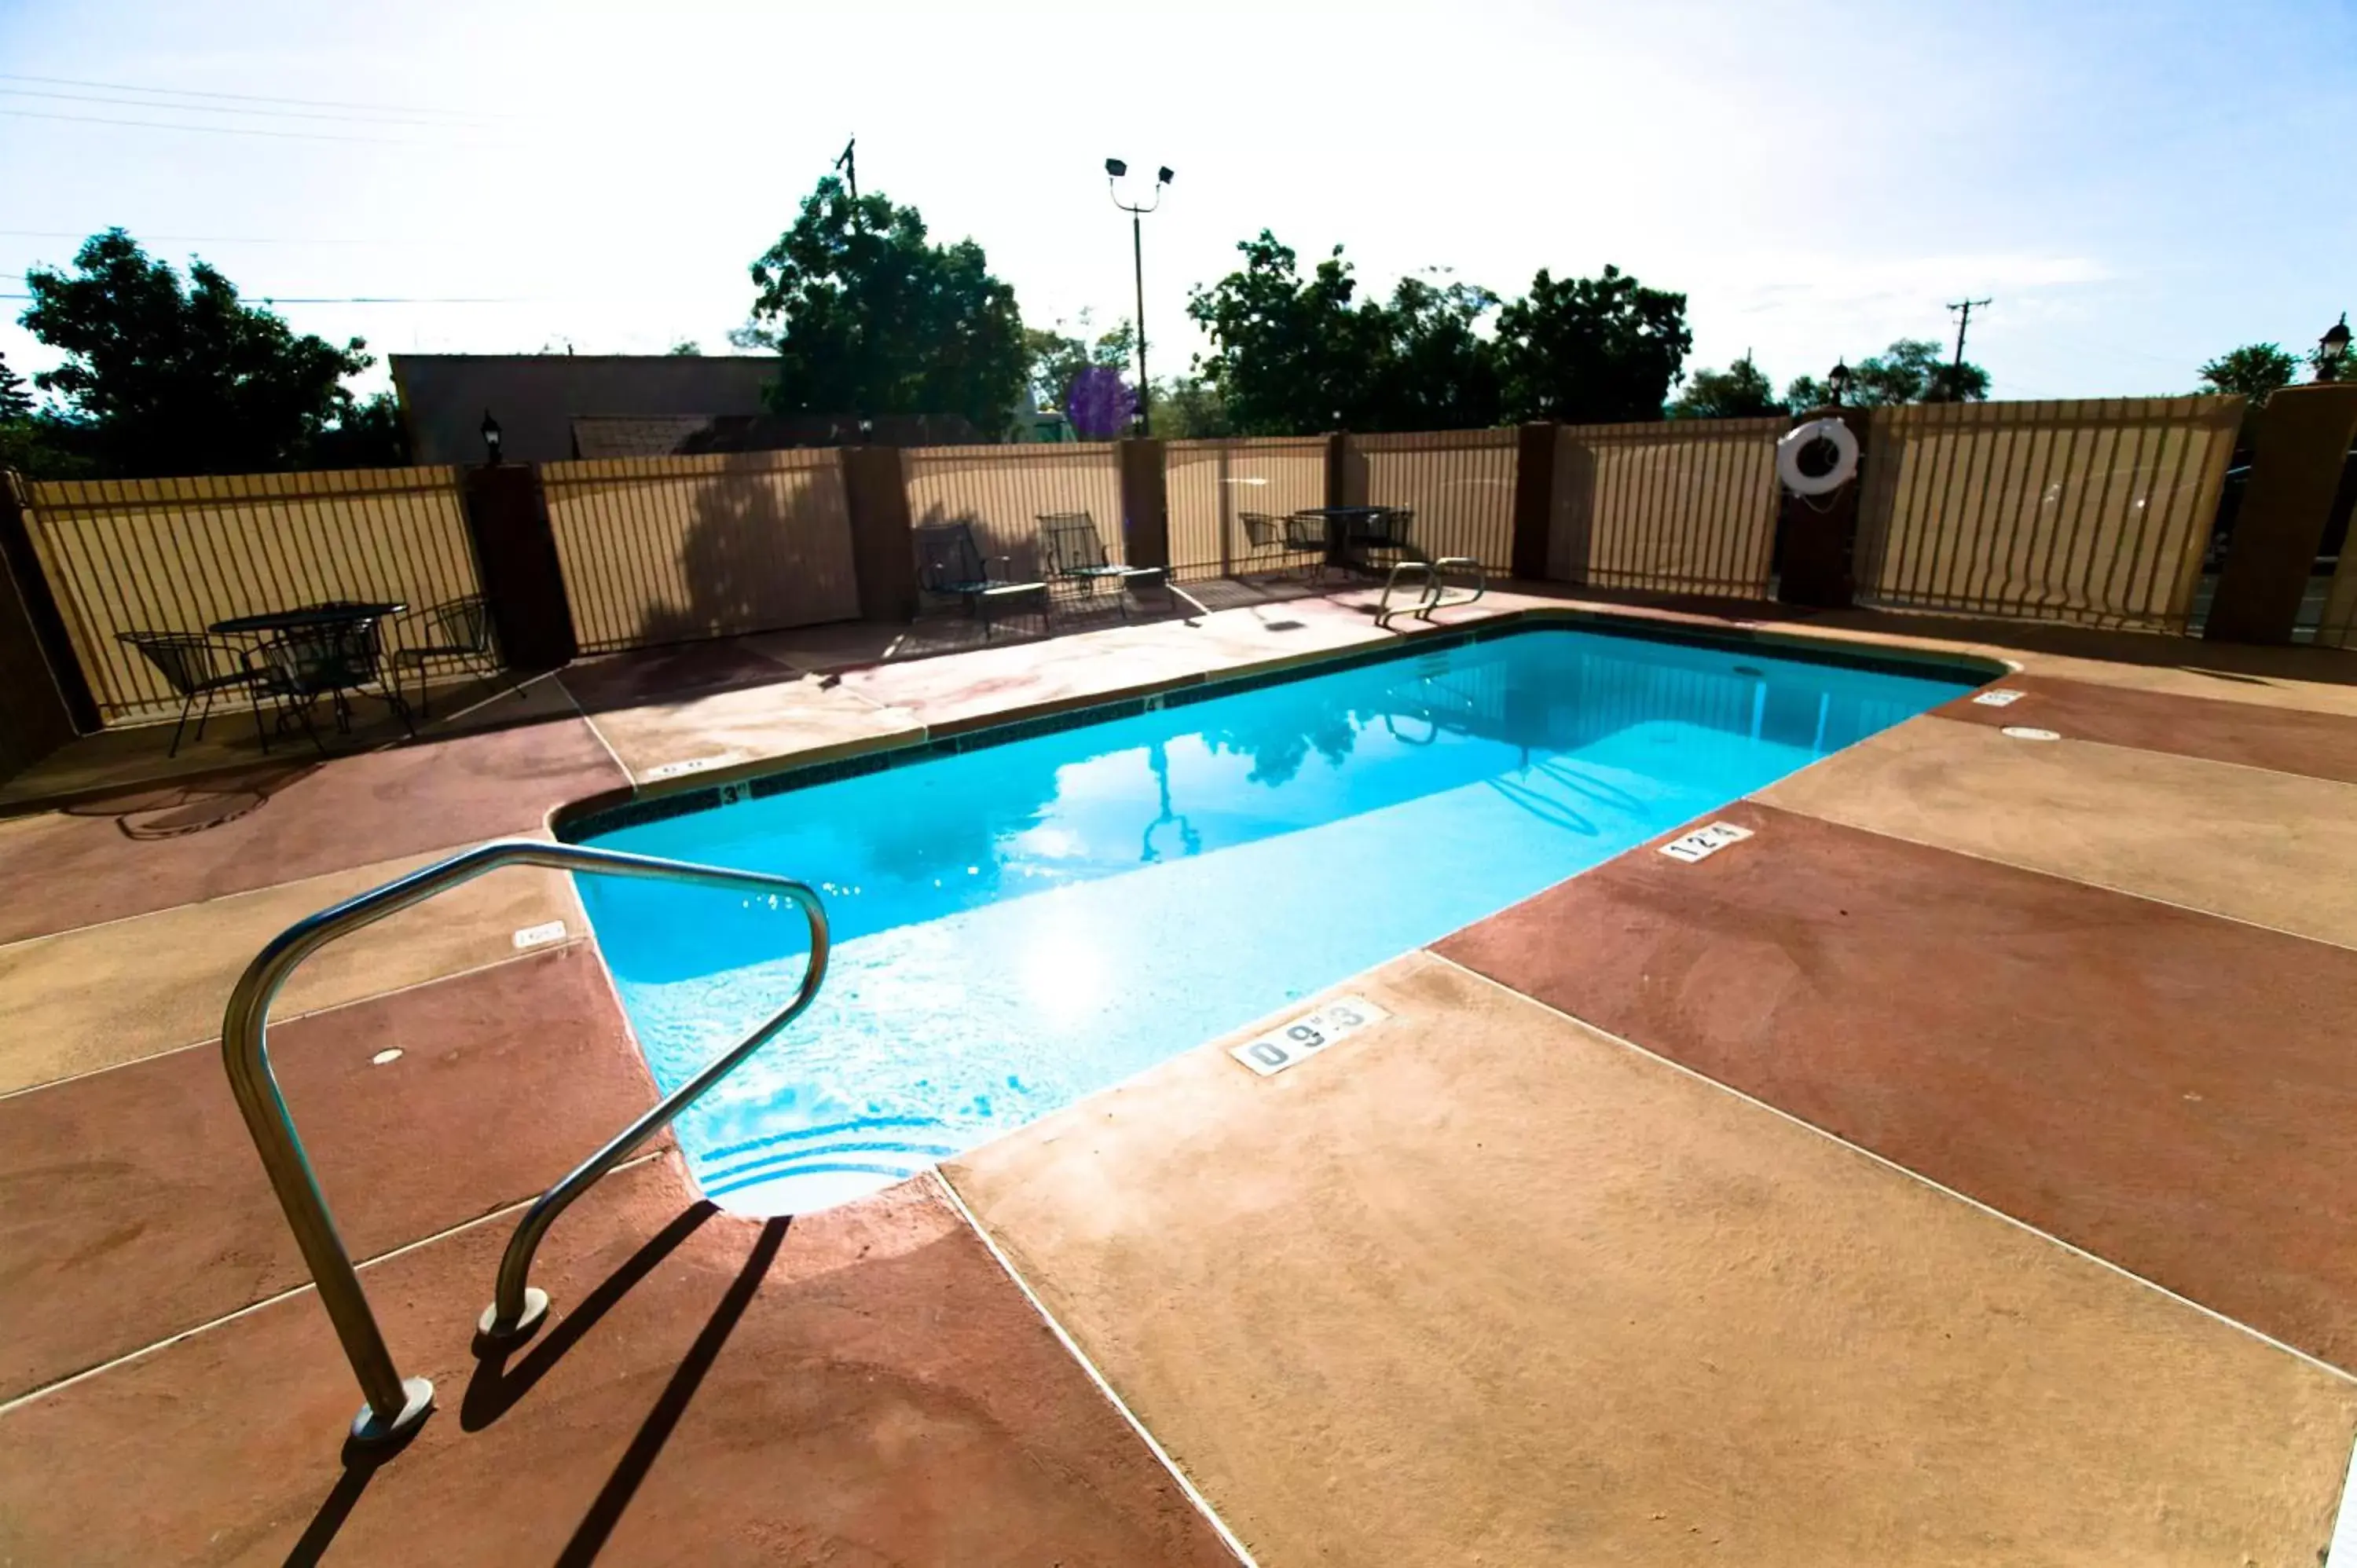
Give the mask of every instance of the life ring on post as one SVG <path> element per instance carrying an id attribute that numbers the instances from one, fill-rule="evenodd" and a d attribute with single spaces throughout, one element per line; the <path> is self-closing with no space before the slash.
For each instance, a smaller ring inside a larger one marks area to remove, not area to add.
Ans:
<path id="1" fill-rule="evenodd" d="M 1857 439 L 1844 421 L 1825 416 L 1797 425 L 1780 440 L 1777 448 L 1777 469 L 1781 483 L 1797 496 L 1811 498 L 1829 494 L 1853 479 L 1860 459 Z M 1801 467 L 1802 455 L 1821 441 L 1830 444 L 1835 455 L 1833 463 L 1824 473 L 1805 475 Z"/>

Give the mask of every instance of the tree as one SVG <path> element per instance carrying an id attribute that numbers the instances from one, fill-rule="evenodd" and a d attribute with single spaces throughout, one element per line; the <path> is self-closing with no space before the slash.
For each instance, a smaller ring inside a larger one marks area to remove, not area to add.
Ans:
<path id="1" fill-rule="evenodd" d="M 1135 348 L 1135 327 L 1125 318 L 1110 330 L 1091 339 L 1087 335 L 1091 324 L 1090 312 L 1080 312 L 1077 335 L 1064 333 L 1060 320 L 1056 328 L 1024 330 L 1028 381 L 1040 408 L 1062 408 L 1075 378 L 1084 370 L 1099 368 L 1125 372 L 1134 358 Z"/>
<path id="2" fill-rule="evenodd" d="M 1225 437 L 1236 434 L 1217 384 L 1198 377 L 1185 376 L 1157 381 L 1153 387 L 1152 419 L 1154 435 L 1166 439 L 1194 439 Z"/>
<path id="3" fill-rule="evenodd" d="M 231 281 L 199 259 L 191 262 L 186 285 L 167 263 L 152 260 L 124 231 L 113 228 L 84 242 L 69 273 L 36 265 L 26 276 L 32 301 L 18 320 L 41 341 L 66 353 L 66 364 L 35 376 L 37 385 L 67 400 L 73 435 L 100 473 L 119 476 L 270 471 L 310 465 L 323 434 L 350 417 L 354 403 L 341 381 L 373 363 L 358 338 L 339 349 L 317 336 L 296 334 L 274 313 L 243 304 Z"/>
<path id="4" fill-rule="evenodd" d="M 1671 418 L 1738 418 L 1785 413 L 1787 405 L 1776 397 L 1771 383 L 1747 354 L 1724 371 L 1701 370 L 1695 372 L 1667 411 Z"/>
<path id="5" fill-rule="evenodd" d="M 1854 406 L 1878 406 L 1915 403 L 1986 401 L 1990 384 L 1987 371 L 1968 360 L 1959 366 L 1944 359 L 1941 345 L 1929 339 L 1895 340 L 1881 356 L 1869 357 L 1853 367 L 1844 402 Z M 1787 390 L 1787 402 L 1795 412 L 1833 403 L 1831 387 L 1813 377 L 1797 378 Z"/>
<path id="6" fill-rule="evenodd" d="M 72 432 L 53 415 L 37 407 L 23 381 L 0 355 L 0 468 L 13 468 L 28 477 L 39 478 L 76 478 L 87 473 L 89 467 L 69 446 Z"/>
<path id="7" fill-rule="evenodd" d="M 971 238 L 948 246 L 931 244 L 917 209 L 893 206 L 880 192 L 852 199 L 840 180 L 829 175 L 802 200 L 795 224 L 749 270 L 758 293 L 746 338 L 775 345 L 780 371 L 766 396 L 777 412 L 853 414 L 958 413 L 984 430 L 1000 431 L 1019 403 L 1028 361 L 1014 290 L 989 274 L 984 251 Z"/>
<path id="8" fill-rule="evenodd" d="M 2244 345 L 2199 367 L 2204 392 L 2242 395 L 2255 407 L 2263 405 L 2273 392 L 2295 381 L 2302 361 L 2273 342 Z"/>
<path id="9" fill-rule="evenodd" d="M 682 339 L 674 342 L 666 351 L 666 355 L 673 357 L 692 357 L 700 356 L 702 352 L 700 346 L 696 341 L 690 339 Z"/>
<path id="10" fill-rule="evenodd" d="M 326 468 L 388 467 L 404 465 L 409 461 L 408 446 L 397 397 L 388 389 L 353 403 L 338 424 L 322 433 L 313 443 L 307 466 Z"/>
<path id="11" fill-rule="evenodd" d="M 1545 269 L 1537 274 L 1527 296 L 1504 306 L 1498 322 L 1498 342 L 1506 414 L 1515 420 L 1553 418 L 1577 424 L 1658 420 L 1692 342 L 1684 319 L 1685 295 L 1646 288 L 1634 278 L 1608 264 L 1599 278 L 1555 280 Z"/>
<path id="12" fill-rule="evenodd" d="M 1372 432 L 1488 425 L 1497 421 L 1500 406 L 1494 346 L 1476 329 L 1497 298 L 1478 285 L 1405 278 L 1387 302 L 1357 299 L 1357 283 L 1340 245 L 1304 279 L 1296 252 L 1266 231 L 1238 245 L 1246 265 L 1190 296 L 1189 313 L 1212 338 L 1215 351 L 1199 362 L 1204 385 L 1222 403 L 1229 428 L 1242 435 L 1302 434 L 1338 427 Z"/>
<path id="13" fill-rule="evenodd" d="M 0 423 L 12 424 L 31 420 L 34 413 L 34 404 L 22 379 L 6 363 L 5 355 L 0 353 Z"/>

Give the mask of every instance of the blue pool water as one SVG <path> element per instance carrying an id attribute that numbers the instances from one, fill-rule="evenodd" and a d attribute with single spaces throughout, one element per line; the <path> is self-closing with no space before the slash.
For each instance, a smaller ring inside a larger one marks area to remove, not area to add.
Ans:
<path id="1" fill-rule="evenodd" d="M 881 1187 L 1473 921 L 1968 688 L 1965 680 L 1899 674 L 1564 628 L 1533 629 L 954 753 L 595 835 L 607 847 L 780 873 L 820 888 L 836 942 L 826 985 L 808 1014 L 682 1117 L 677 1133 L 700 1184 L 730 1208 L 762 1213 L 805 1211 Z M 668 1090 L 783 1004 L 803 970 L 800 917 L 714 891 L 584 876 L 580 891 L 655 1079 Z"/>

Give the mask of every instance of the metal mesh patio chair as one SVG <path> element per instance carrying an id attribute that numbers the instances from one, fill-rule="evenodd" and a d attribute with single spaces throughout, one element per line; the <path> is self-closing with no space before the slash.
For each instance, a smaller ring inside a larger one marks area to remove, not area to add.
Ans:
<path id="1" fill-rule="evenodd" d="M 1006 575 L 994 575 L 976 545 L 969 523 L 923 525 L 911 530 L 917 558 L 918 582 L 921 596 L 958 600 L 982 624 L 986 640 L 996 618 L 1011 607 L 1032 600 L 1044 617 L 1049 586 L 1043 581 L 1017 581 Z M 999 555 L 991 561 L 1002 568 L 1011 565 L 1012 556 Z"/>
<path id="2" fill-rule="evenodd" d="M 390 657 L 395 691 L 402 688 L 404 671 L 415 671 L 418 686 L 416 712 L 420 718 L 430 717 L 430 667 L 439 664 L 453 666 L 493 680 L 501 680 L 520 699 L 524 694 L 521 686 L 504 676 L 494 628 L 485 598 L 479 595 L 452 599 L 413 613 L 411 618 L 424 624 L 424 640 L 396 647 Z"/>
<path id="3" fill-rule="evenodd" d="M 374 686 L 414 739 L 415 731 L 411 713 L 398 688 L 387 680 L 378 620 L 371 618 L 339 621 L 289 630 L 264 645 L 259 653 L 265 671 L 264 690 L 279 697 L 286 713 L 297 718 L 318 749 L 326 750 L 310 721 L 309 707 L 321 695 L 330 696 L 339 732 L 350 732 L 350 705 L 346 693 Z"/>
<path id="4" fill-rule="evenodd" d="M 1125 565 L 1112 563 L 1090 512 L 1038 514 L 1042 552 L 1049 581 L 1080 585 L 1083 594 L 1092 597 L 1101 585 L 1113 585 L 1123 618 L 1127 619 L 1130 586 L 1169 586 L 1167 567 Z"/>
<path id="5" fill-rule="evenodd" d="M 119 641 L 138 650 L 183 700 L 167 757 L 175 756 L 192 709 L 197 708 L 196 737 L 201 741 L 205 723 L 217 695 L 224 692 L 245 692 L 264 750 L 268 751 L 269 737 L 261 717 L 261 696 L 266 683 L 265 673 L 252 663 L 248 650 L 228 640 L 196 633 L 133 631 L 117 634 Z"/>
<path id="6" fill-rule="evenodd" d="M 1254 558 L 1273 551 L 1284 557 L 1290 557 L 1312 547 L 1296 542 L 1294 520 L 1265 512 L 1243 511 L 1237 514 Z M 1282 564 L 1286 569 L 1308 572 L 1307 564 L 1286 559 Z M 1322 550 L 1322 536 L 1315 548 Z"/>

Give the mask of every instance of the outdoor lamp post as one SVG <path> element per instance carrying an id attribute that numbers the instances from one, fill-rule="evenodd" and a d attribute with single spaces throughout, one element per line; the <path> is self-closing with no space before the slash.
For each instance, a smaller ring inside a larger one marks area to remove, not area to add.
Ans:
<path id="1" fill-rule="evenodd" d="M 2352 332 L 2344 311 L 2336 324 L 2326 331 L 2318 344 L 2316 380 L 2319 383 L 2338 381 L 2341 364 L 2348 354 L 2352 340 Z"/>
<path id="2" fill-rule="evenodd" d="M 1851 380 L 1851 371 L 1845 362 L 1837 358 L 1836 363 L 1828 373 L 1827 382 L 1832 393 L 1834 406 L 1838 407 L 1842 406 L 1844 395 Z"/>
<path id="3" fill-rule="evenodd" d="M 1107 158 L 1103 164 L 1108 177 L 1108 188 L 1116 205 L 1133 216 L 1133 240 L 1136 297 L 1135 329 L 1139 381 L 1137 413 L 1138 434 L 1142 436 L 1150 435 L 1150 392 L 1146 369 L 1146 338 L 1143 312 L 1142 245 L 1142 214 L 1157 209 L 1163 190 L 1175 177 L 1169 166 L 1158 167 L 1153 202 L 1143 207 L 1121 201 L 1114 183 L 1126 175 L 1126 162 L 1117 158 Z"/>
<path id="4" fill-rule="evenodd" d="M 487 453 L 487 463 L 496 466 L 500 460 L 501 428 L 487 408 L 479 430 Z"/>

